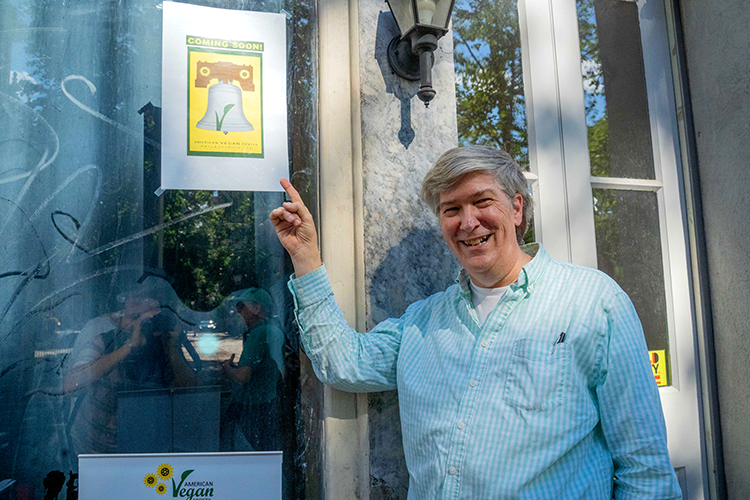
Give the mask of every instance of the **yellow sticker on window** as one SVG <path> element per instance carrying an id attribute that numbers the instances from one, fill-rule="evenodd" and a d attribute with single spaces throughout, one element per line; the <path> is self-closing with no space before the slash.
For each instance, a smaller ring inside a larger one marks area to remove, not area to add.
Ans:
<path id="1" fill-rule="evenodd" d="M 668 385 L 667 380 L 667 361 L 665 353 L 665 350 L 656 350 L 654 351 L 649 351 L 650 359 L 653 372 L 656 382 L 659 387 Z"/>

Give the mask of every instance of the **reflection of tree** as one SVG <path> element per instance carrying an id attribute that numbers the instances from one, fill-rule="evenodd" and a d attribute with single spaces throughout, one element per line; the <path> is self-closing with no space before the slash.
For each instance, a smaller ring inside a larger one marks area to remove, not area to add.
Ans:
<path id="1" fill-rule="evenodd" d="M 588 142 L 591 173 L 595 176 L 608 176 L 611 170 L 611 158 L 609 148 L 609 134 L 603 78 L 595 13 L 595 0 L 577 0 L 577 11 L 586 114 L 588 129 Z M 620 244 L 616 218 L 617 200 L 611 190 L 596 189 L 594 193 L 594 217 L 596 230 L 598 267 L 620 283 L 622 279 L 624 270 L 618 254 Z"/>
<path id="2" fill-rule="evenodd" d="M 594 216 L 596 232 L 598 268 L 605 272 L 621 284 L 624 276 L 624 270 L 619 253 L 621 247 L 616 215 L 617 201 L 613 190 L 595 189 L 594 194 Z"/>
<path id="3" fill-rule="evenodd" d="M 595 0 L 577 0 L 577 9 L 585 104 L 588 129 L 588 139 L 592 176 L 609 176 L 611 171 L 611 160 L 609 144 L 609 127 L 606 111 L 606 103 L 604 91 L 604 81 L 599 46 L 595 13 Z"/>
<path id="4" fill-rule="evenodd" d="M 521 62 L 521 43 L 516 2 L 507 0 L 462 0 L 456 4 L 453 18 L 454 56 L 455 62 L 459 143 L 464 144 L 483 144 L 503 148 L 516 158 L 522 166 L 528 167 L 528 143 L 525 110 L 525 102 Z"/>
<path id="5" fill-rule="evenodd" d="M 164 257 L 165 272 L 174 277 L 173 287 L 180 297 L 192 310 L 211 310 L 218 306 L 231 291 L 241 288 L 241 284 L 248 280 L 248 274 L 252 276 L 254 265 L 254 215 L 252 193 L 230 192 L 223 196 L 231 196 L 233 203 L 231 207 L 215 210 L 173 226 L 168 227 L 163 231 L 165 252 Z M 216 204 L 210 191 L 172 191 L 165 193 L 164 220 L 174 220 L 186 213 L 198 211 L 208 206 Z"/>
<path id="6" fill-rule="evenodd" d="M 586 88 L 585 92 L 587 117 L 596 112 L 595 108 L 598 98 L 604 95 L 603 76 L 601 72 L 601 63 L 594 8 L 594 0 L 577 0 L 577 7 L 579 36 L 583 75 Z"/>
<path id="7" fill-rule="evenodd" d="M 588 142 L 591 172 L 592 176 L 609 176 L 611 164 L 611 158 L 609 148 L 609 136 L 608 121 L 606 115 L 598 119 L 595 124 L 588 126 Z"/>
<path id="8" fill-rule="evenodd" d="M 522 68 L 522 54 L 517 4 L 514 0 L 460 0 L 455 4 L 453 19 L 453 32 L 459 145 L 480 144 L 502 148 L 513 156 L 525 170 L 529 170 L 528 138 Z M 534 242 L 533 220 L 532 225 L 526 235 L 525 243 Z"/>
<path id="9" fill-rule="evenodd" d="M 612 189 L 593 189 L 598 267 L 617 281 L 622 288 L 630 297 L 641 320 L 649 349 L 669 349 L 666 299 L 664 283 L 664 271 L 661 258 L 662 250 L 659 229 L 658 207 L 655 193 Z"/>

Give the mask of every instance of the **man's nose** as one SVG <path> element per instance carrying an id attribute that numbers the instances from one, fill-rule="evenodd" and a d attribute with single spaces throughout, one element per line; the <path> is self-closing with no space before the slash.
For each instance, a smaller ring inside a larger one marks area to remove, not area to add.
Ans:
<path id="1" fill-rule="evenodd" d="M 476 208 L 472 206 L 468 208 L 461 211 L 460 229 L 467 232 L 470 232 L 475 229 L 479 225 L 479 221 L 477 217 Z"/>

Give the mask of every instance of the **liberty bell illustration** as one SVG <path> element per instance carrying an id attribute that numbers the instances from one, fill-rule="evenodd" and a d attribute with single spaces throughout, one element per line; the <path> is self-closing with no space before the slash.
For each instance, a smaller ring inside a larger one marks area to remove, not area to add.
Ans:
<path id="1" fill-rule="evenodd" d="M 246 119 L 242 104 L 242 91 L 254 92 L 255 88 L 253 81 L 253 68 L 249 65 L 239 65 L 228 62 L 218 62 L 214 63 L 198 61 L 195 84 L 196 88 L 208 88 L 208 101 L 206 113 L 196 126 L 201 129 L 221 131 L 225 134 L 232 132 L 254 131 L 253 125 Z M 218 83 L 208 86 L 213 79 L 218 79 Z M 233 81 L 238 81 L 239 87 L 231 83 Z"/>

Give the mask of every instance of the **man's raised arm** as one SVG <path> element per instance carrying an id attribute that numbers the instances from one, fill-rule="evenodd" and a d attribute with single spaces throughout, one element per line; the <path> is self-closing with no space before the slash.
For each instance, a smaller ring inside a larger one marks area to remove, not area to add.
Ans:
<path id="1" fill-rule="evenodd" d="M 321 381 L 339 389 L 352 392 L 382 391 L 396 388 L 396 367 L 403 326 L 402 320 L 388 320 L 380 324 L 367 334 L 363 335 L 350 328 L 335 300 L 332 289 L 322 264 L 318 245 L 316 229 L 311 215 L 298 193 L 287 179 L 282 179 L 281 184 L 291 199 L 272 211 L 270 217 L 280 241 L 291 257 L 295 272 L 294 279 L 290 280 L 289 287 L 295 301 L 295 313 L 305 351 L 312 361 L 315 372 Z"/>

